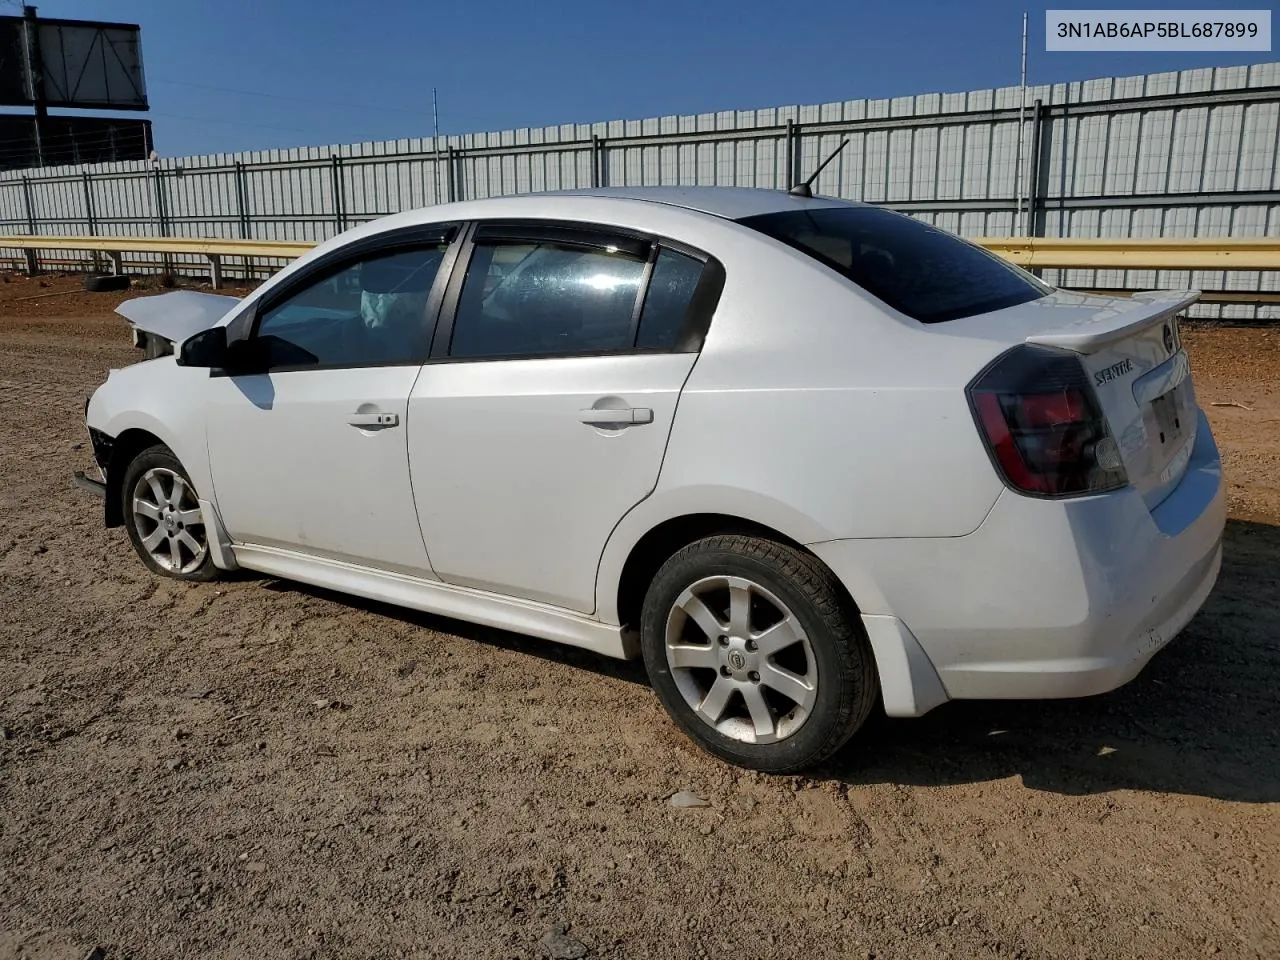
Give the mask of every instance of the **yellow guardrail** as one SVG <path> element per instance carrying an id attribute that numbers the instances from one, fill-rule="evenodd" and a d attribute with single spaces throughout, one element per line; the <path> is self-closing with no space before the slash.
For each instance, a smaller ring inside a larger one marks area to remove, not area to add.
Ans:
<path id="1" fill-rule="evenodd" d="M 273 257 L 294 258 L 303 255 L 316 245 L 310 242 L 250 240 L 230 240 L 215 238 L 150 237 L 110 236 L 44 236 L 10 235 L 0 237 L 0 247 L 31 249 L 93 250 L 109 253 L 117 253 L 121 251 L 228 256 Z"/>
<path id="2" fill-rule="evenodd" d="M 1017 265 L 1033 269 L 1060 268 L 1197 270 L 1280 270 L 1280 238 L 975 238 L 975 242 Z M 221 284 L 221 257 L 299 258 L 314 247 L 314 243 L 297 241 L 231 240 L 214 238 L 0 235 L 0 249 L 97 251 L 107 254 L 120 273 L 122 252 L 201 255 L 209 258 L 214 288 Z"/>
<path id="3" fill-rule="evenodd" d="M 976 238 L 975 242 L 1015 264 L 1031 269 L 1054 268 L 1199 270 L 1280 270 L 1280 238 L 1125 238 L 1103 239 L 1081 238 Z"/>
<path id="4" fill-rule="evenodd" d="M 212 287 L 217 290 L 222 284 L 222 257 L 258 257 L 292 259 L 302 256 L 315 246 L 313 242 L 293 241 L 239 240 L 168 237 L 0 235 L 0 248 L 15 248 L 29 251 L 42 250 L 69 250 L 102 252 L 110 258 L 116 273 L 123 273 L 122 252 L 201 255 L 209 259 Z"/>

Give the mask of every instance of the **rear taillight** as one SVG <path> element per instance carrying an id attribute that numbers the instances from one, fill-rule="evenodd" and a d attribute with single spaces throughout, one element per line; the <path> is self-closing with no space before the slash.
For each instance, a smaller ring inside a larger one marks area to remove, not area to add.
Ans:
<path id="1" fill-rule="evenodd" d="M 978 426 L 1004 482 L 1016 490 L 1036 496 L 1051 497 L 1102 492 L 1124 486 L 1128 481 L 1116 444 L 1079 359 L 1073 353 L 1032 345 L 1021 345 L 1000 356 L 967 390 Z"/>

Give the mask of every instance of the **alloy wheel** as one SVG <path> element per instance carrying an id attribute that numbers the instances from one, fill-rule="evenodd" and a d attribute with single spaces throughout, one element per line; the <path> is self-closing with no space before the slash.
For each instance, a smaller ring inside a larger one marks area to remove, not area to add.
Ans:
<path id="1" fill-rule="evenodd" d="M 736 576 L 712 576 L 697 581 L 681 592 L 668 615 L 665 634 L 667 663 L 680 694 L 699 719 L 723 735 L 739 741 L 760 744 L 779 742 L 795 733 L 807 720 L 817 700 L 817 664 L 810 642 L 796 615 L 774 593 L 748 578 Z"/>

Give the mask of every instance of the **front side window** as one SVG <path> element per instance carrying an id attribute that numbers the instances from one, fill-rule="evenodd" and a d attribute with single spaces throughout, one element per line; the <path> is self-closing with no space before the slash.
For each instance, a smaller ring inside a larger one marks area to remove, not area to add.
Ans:
<path id="1" fill-rule="evenodd" d="M 645 259 L 608 247 L 588 247 L 556 242 L 499 242 L 478 242 L 469 265 L 456 312 L 449 355 L 458 358 L 499 358 L 576 355 L 624 350 L 632 348 L 636 303 L 645 269 Z"/>
<path id="2" fill-rule="evenodd" d="M 447 244 L 441 243 L 372 256 L 324 276 L 262 312 L 256 335 L 267 350 L 269 366 L 346 366 L 421 362 L 429 346 L 433 318 L 427 315 L 428 302 Z"/>
<path id="3" fill-rule="evenodd" d="M 838 271 L 889 306 L 923 323 L 937 323 L 989 312 L 1041 298 L 1050 292 L 1050 287 L 981 248 L 921 221 L 880 208 L 847 206 L 769 214 L 742 219 L 741 223 L 798 249 Z"/>

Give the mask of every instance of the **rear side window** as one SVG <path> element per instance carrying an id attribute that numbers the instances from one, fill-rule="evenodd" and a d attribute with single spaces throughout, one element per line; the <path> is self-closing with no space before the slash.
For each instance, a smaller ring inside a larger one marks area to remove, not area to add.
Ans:
<path id="1" fill-rule="evenodd" d="M 763 215 L 742 219 L 742 224 L 797 248 L 836 270 L 892 308 L 923 323 L 937 323 L 985 313 L 1038 299 L 1050 293 L 1050 288 L 987 251 L 913 218 L 875 207 L 834 207 Z"/>
<path id="2" fill-rule="evenodd" d="M 642 309 L 636 345 L 640 349 L 675 350 L 685 328 L 693 298 L 704 268 L 702 262 L 686 255 L 664 248 L 658 253 Z"/>
<path id="3" fill-rule="evenodd" d="M 464 358 L 558 356 L 622 350 L 631 348 L 635 306 L 647 261 L 620 251 L 571 246 L 553 242 L 532 243 L 477 243 L 459 300 L 449 355 Z"/>

